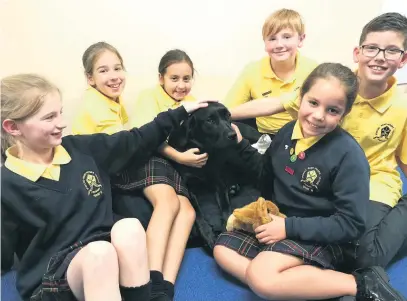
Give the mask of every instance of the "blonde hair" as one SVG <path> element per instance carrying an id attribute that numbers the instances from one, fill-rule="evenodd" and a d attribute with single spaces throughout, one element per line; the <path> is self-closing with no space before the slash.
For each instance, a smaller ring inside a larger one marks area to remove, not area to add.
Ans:
<path id="1" fill-rule="evenodd" d="M 56 91 L 60 93 L 59 89 L 54 85 L 44 78 L 35 74 L 18 74 L 3 78 L 1 81 L 1 119 L 2 125 L 5 119 L 10 119 L 17 122 L 26 120 L 37 113 L 44 103 L 44 98 L 48 93 Z M 3 125 L 1 128 L 1 153 L 4 160 L 4 152 L 11 146 L 15 144 L 15 142 L 12 136 L 4 130 Z"/>
<path id="2" fill-rule="evenodd" d="M 109 51 L 113 53 L 118 57 L 123 69 L 125 69 L 124 66 L 122 57 L 116 48 L 109 44 L 105 42 L 98 42 L 94 44 L 93 44 L 86 49 L 82 57 L 82 63 L 85 70 L 85 75 L 92 75 L 94 70 L 93 70 L 95 62 L 100 56 L 100 55 L 106 51 Z"/>
<path id="3" fill-rule="evenodd" d="M 303 35 L 305 32 L 305 27 L 301 15 L 297 11 L 289 9 L 280 9 L 271 14 L 265 21 L 262 30 L 263 40 L 264 40 L 271 35 L 275 35 L 276 34 L 283 29 L 288 28 L 296 32 L 300 35 Z"/>

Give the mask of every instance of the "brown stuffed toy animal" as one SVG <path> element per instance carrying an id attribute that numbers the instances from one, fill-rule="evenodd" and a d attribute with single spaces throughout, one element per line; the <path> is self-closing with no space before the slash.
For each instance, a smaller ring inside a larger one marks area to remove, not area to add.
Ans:
<path id="1" fill-rule="evenodd" d="M 227 231 L 239 230 L 243 230 L 249 232 L 254 233 L 254 229 L 261 225 L 271 222 L 272 220 L 271 214 L 283 217 L 285 218 L 286 216 L 280 212 L 278 207 L 271 201 L 267 201 L 261 197 L 256 201 L 251 203 L 243 207 L 244 208 L 235 209 L 228 219 L 226 227 Z"/>

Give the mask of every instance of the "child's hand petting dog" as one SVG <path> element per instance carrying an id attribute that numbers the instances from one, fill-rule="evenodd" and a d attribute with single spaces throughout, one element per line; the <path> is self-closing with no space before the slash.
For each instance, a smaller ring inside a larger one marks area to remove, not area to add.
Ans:
<path id="1" fill-rule="evenodd" d="M 182 104 L 187 112 L 189 114 L 190 114 L 197 110 L 208 106 L 208 102 L 218 102 L 218 100 L 198 100 L 196 101 L 187 101 Z"/>
<path id="2" fill-rule="evenodd" d="M 237 142 L 239 143 L 241 142 L 243 138 L 241 133 L 239 129 L 236 125 L 232 123 L 231 125 L 235 132 L 236 132 L 237 136 Z"/>
<path id="3" fill-rule="evenodd" d="M 183 152 L 179 153 L 177 160 L 178 163 L 184 165 L 196 168 L 202 168 L 207 162 L 208 158 L 208 154 L 206 153 L 200 154 L 200 150 L 197 148 L 193 148 Z"/>
<path id="4" fill-rule="evenodd" d="M 285 219 L 282 217 L 274 215 L 271 215 L 272 219 L 272 221 L 266 224 L 260 226 L 255 229 L 256 237 L 260 243 L 267 244 L 271 244 L 277 242 L 286 238 Z"/>

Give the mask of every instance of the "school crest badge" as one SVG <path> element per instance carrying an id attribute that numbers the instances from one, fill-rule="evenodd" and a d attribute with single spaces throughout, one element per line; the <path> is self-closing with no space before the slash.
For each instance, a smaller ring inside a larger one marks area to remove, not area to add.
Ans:
<path id="1" fill-rule="evenodd" d="M 98 178 L 97 174 L 92 171 L 86 171 L 83 176 L 82 180 L 85 187 L 89 195 L 96 197 L 100 196 L 103 192 L 102 190 L 102 186 Z"/>
<path id="2" fill-rule="evenodd" d="M 302 174 L 301 181 L 303 188 L 309 191 L 313 192 L 318 190 L 319 189 L 319 185 L 321 181 L 321 173 L 319 169 L 315 167 L 307 167 L 303 172 Z"/>
<path id="3" fill-rule="evenodd" d="M 383 124 L 378 127 L 375 134 L 374 139 L 380 141 L 380 142 L 384 142 L 388 140 L 391 136 L 393 134 L 394 130 L 395 129 L 393 125 L 386 123 L 387 124 Z"/>

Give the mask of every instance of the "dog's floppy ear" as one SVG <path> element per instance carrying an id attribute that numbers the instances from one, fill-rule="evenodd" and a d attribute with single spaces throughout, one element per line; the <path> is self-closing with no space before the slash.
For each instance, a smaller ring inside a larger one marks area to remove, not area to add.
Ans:
<path id="1" fill-rule="evenodd" d="M 176 149 L 185 149 L 187 146 L 188 142 L 192 137 L 192 131 L 196 124 L 196 117 L 192 114 L 187 120 L 183 122 L 181 126 L 176 130 L 171 133 L 169 137 L 168 144 Z"/>

